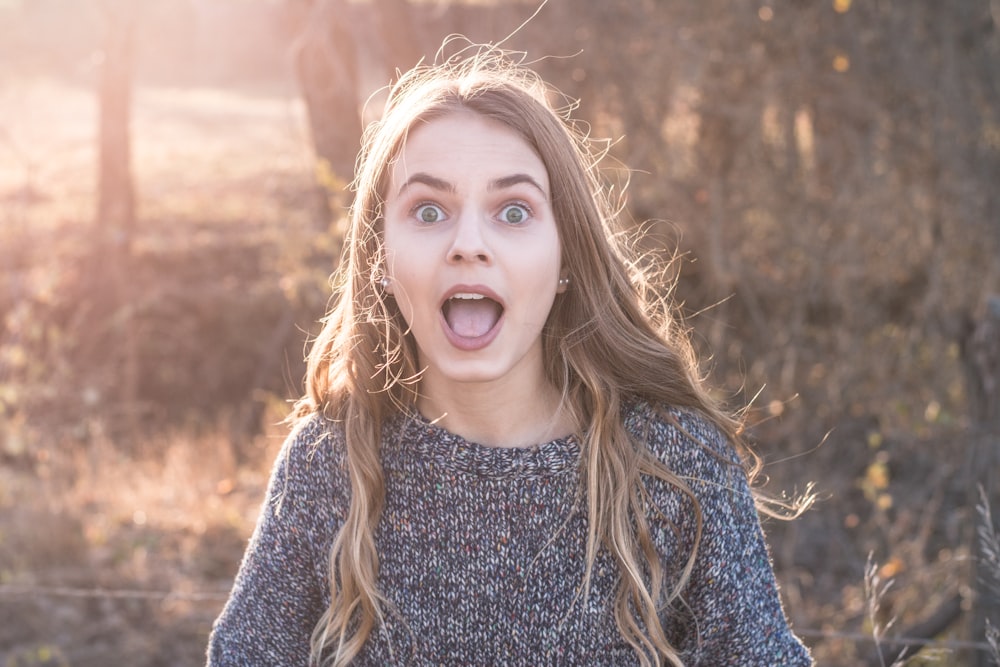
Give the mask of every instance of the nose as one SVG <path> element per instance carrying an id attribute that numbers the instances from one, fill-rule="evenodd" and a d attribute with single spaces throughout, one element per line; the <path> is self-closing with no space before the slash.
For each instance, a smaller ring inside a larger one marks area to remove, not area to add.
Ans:
<path id="1" fill-rule="evenodd" d="M 454 235 L 448 253 L 448 260 L 454 263 L 467 262 L 492 263 L 492 254 L 484 234 L 484 217 L 473 211 L 467 211 L 460 215 L 454 227 Z"/>

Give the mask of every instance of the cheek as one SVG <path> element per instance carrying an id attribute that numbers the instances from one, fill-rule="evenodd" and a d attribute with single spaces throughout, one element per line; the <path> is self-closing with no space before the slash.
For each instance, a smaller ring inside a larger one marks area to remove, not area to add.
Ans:
<path id="1" fill-rule="evenodd" d="M 392 296 L 403 319 L 408 326 L 413 326 L 415 317 L 420 314 L 416 310 L 419 306 L 421 292 L 419 275 L 415 275 L 405 263 L 398 261 L 398 257 L 394 262 L 392 252 L 387 252 L 387 258 L 386 275 L 389 281 L 389 287 L 385 290 Z"/>
<path id="2" fill-rule="evenodd" d="M 407 325 L 412 325 L 413 319 L 414 308 L 409 291 L 404 283 L 399 282 L 398 278 L 392 278 L 393 287 L 392 296 L 403 319 Z"/>
<path id="3" fill-rule="evenodd" d="M 562 268 L 562 251 L 557 237 L 553 236 L 535 244 L 535 252 L 525 256 L 523 260 L 524 270 L 532 272 L 538 280 L 547 284 L 551 282 L 554 289 L 556 285 Z"/>

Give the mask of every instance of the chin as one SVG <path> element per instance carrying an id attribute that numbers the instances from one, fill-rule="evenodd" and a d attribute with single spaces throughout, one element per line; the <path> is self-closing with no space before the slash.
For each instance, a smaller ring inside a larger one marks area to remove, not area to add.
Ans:
<path id="1" fill-rule="evenodd" d="M 492 382 L 503 378 L 504 373 L 492 369 L 484 368 L 469 368 L 457 369 L 441 369 L 439 374 L 442 379 L 452 382 L 470 384 L 480 384 Z"/>

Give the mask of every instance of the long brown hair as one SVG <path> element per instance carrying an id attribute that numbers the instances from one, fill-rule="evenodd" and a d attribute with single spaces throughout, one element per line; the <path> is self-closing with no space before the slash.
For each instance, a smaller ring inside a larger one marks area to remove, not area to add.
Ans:
<path id="1" fill-rule="evenodd" d="M 385 603 L 376 587 L 379 560 L 374 537 L 384 501 L 384 482 L 379 455 L 382 423 L 396 412 L 415 410 L 419 371 L 415 347 L 395 303 L 380 290 L 382 209 L 390 167 L 414 124 L 460 110 L 479 114 L 515 130 L 540 157 L 549 175 L 552 205 L 562 249 L 563 271 L 572 278 L 572 288 L 556 300 L 543 331 L 545 371 L 574 418 L 582 448 L 581 477 L 587 500 L 586 586 L 598 551 L 605 548 L 615 559 L 621 575 L 615 601 L 615 618 L 622 636 L 633 646 L 644 665 L 682 663 L 662 630 L 657 611 L 677 597 L 693 566 L 702 520 L 697 501 L 684 482 L 651 455 L 625 430 L 620 413 L 625 402 L 638 396 L 652 404 L 698 410 L 741 448 L 739 424 L 710 399 L 701 383 L 694 351 L 670 304 L 622 243 L 616 215 L 597 171 L 598 152 L 592 150 L 585 134 L 554 101 L 562 99 L 532 72 L 489 48 L 470 57 L 418 68 L 403 76 L 391 90 L 383 118 L 367 128 L 358 162 L 354 201 L 343 257 L 335 278 L 336 301 L 308 357 L 307 394 L 297 405 L 298 416 L 319 411 L 343 424 L 351 489 L 350 507 L 330 554 L 331 605 L 313 632 L 312 659 L 342 666 L 356 656 L 378 623 Z M 687 496 L 695 509 L 696 543 L 670 591 L 650 536 L 642 475 L 665 480 Z"/>

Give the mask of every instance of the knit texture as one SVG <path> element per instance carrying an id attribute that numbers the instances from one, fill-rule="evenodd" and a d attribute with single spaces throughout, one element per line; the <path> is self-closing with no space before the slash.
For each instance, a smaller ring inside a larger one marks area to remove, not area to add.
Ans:
<path id="1" fill-rule="evenodd" d="M 595 564 L 589 596 L 582 593 L 587 520 L 579 473 L 580 445 L 572 436 L 528 448 L 492 448 L 468 442 L 417 416 L 402 416 L 385 424 L 382 447 L 386 486 L 385 508 L 375 537 L 381 561 L 377 588 L 393 604 L 353 665 L 638 665 L 637 655 L 619 634 L 612 611 L 618 572 L 610 555 L 602 551 Z M 710 422 L 687 412 L 673 412 L 681 430 L 645 404 L 628 408 L 625 421 L 631 433 L 645 438 L 650 451 L 689 484 L 701 504 L 704 526 L 695 567 L 680 602 L 663 612 L 661 621 L 687 665 L 811 666 L 810 654 L 788 628 L 749 485 L 730 445 Z M 310 633 L 328 604 L 328 553 L 348 507 L 350 492 L 341 430 L 337 424 L 313 415 L 289 437 L 275 463 L 265 501 L 229 600 L 213 629 L 207 658 L 210 666 L 308 665 Z M 690 501 L 668 484 L 646 480 L 651 498 L 660 511 L 650 511 L 650 529 L 670 584 L 676 580 L 690 552 L 696 529 Z"/>

